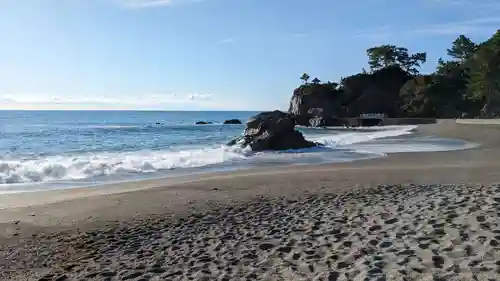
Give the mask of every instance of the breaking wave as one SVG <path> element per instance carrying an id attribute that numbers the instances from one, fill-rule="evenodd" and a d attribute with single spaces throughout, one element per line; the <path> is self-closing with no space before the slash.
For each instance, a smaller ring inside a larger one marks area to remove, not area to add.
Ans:
<path id="1" fill-rule="evenodd" d="M 87 179 L 111 175 L 123 175 L 144 174 L 171 170 L 175 169 L 204 167 L 212 165 L 231 165 L 235 163 L 259 163 L 259 161 L 288 160 L 293 163 L 299 162 L 309 154 L 310 159 L 325 152 L 331 152 L 322 158 L 329 157 L 327 162 L 334 162 L 345 161 L 345 159 L 336 159 L 334 155 L 345 155 L 349 161 L 365 158 L 370 153 L 377 157 L 383 156 L 385 152 L 378 149 L 371 150 L 367 145 L 358 145 L 374 140 L 411 134 L 415 126 L 389 126 L 373 129 L 345 130 L 321 131 L 321 134 L 305 133 L 307 138 L 318 142 L 324 145 L 324 150 L 318 149 L 291 151 L 279 153 L 253 153 L 251 150 L 225 146 L 200 148 L 186 147 L 176 150 L 150 150 L 119 152 L 98 152 L 69 155 L 47 156 L 40 156 L 33 159 L 0 159 L 0 184 L 31 183 Z M 413 151 L 426 150 L 417 146 Z M 349 149 L 349 154 L 342 153 Z M 339 154 L 330 153 L 338 150 Z"/>

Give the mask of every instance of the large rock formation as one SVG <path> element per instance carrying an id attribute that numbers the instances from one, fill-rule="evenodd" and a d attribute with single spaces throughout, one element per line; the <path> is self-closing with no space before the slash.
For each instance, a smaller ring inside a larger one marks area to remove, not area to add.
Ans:
<path id="1" fill-rule="evenodd" d="M 398 117 L 402 116 L 401 103 L 401 99 L 399 95 L 401 87 L 409 80 L 414 77 L 397 66 L 382 69 L 369 74 L 365 73 L 350 76 L 342 80 L 341 85 L 341 89 L 343 92 L 344 101 L 342 103 L 346 110 L 346 115 L 350 117 L 356 117 L 364 113 L 383 113 L 391 117 Z"/>
<path id="2" fill-rule="evenodd" d="M 370 73 L 362 73 L 344 78 L 339 85 L 335 83 L 328 83 L 308 84 L 302 85 L 295 90 L 291 99 L 289 108 L 289 112 L 296 115 L 297 124 L 307 126 L 334 126 L 345 125 L 342 118 L 347 117 L 356 117 L 363 113 L 384 113 L 392 117 L 397 117 L 401 115 L 401 101 L 399 94 L 401 87 L 413 77 L 405 71 L 398 67 L 389 67 Z"/>
<path id="3" fill-rule="evenodd" d="M 435 72 L 428 75 L 418 75 L 420 66 L 427 61 L 426 53 L 409 53 L 406 48 L 393 45 L 376 46 L 367 50 L 370 70 L 342 78 L 338 84 L 330 82 L 323 83 L 317 78 L 308 83 L 310 76 L 305 72 L 301 78 L 305 83 L 296 89 L 290 101 L 289 112 L 296 116 L 297 124 L 307 126 L 329 126 L 340 119 L 350 123 L 362 113 L 382 113 L 391 118 L 413 117 L 464 118 L 500 118 L 500 29 L 491 37 L 482 43 L 475 43 L 464 35 L 458 37 L 448 50 L 451 60 L 447 61 L 440 59 Z"/>
<path id="4" fill-rule="evenodd" d="M 324 126 L 333 125 L 328 121 L 336 119 L 332 118 L 338 114 L 340 107 L 339 101 L 335 99 L 335 95 L 332 93 L 336 92 L 336 84 L 330 84 L 311 84 L 303 85 L 296 89 L 295 90 L 291 99 L 289 108 L 289 112 L 295 116 L 298 125 L 309 126 Z"/>
<path id="5" fill-rule="evenodd" d="M 269 112 L 263 112 L 252 117 L 249 120 L 246 124 L 246 128 L 243 136 L 230 142 L 229 145 L 239 145 L 242 147 L 250 146 L 253 151 L 272 150 L 283 150 L 305 148 L 317 146 L 318 144 L 306 140 L 301 133 L 295 130 L 296 121 L 292 115 L 281 111 L 273 111 Z"/>

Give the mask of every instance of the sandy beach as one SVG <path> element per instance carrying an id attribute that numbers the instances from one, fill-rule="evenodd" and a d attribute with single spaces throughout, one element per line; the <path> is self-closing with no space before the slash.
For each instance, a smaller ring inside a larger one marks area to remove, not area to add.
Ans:
<path id="1" fill-rule="evenodd" d="M 384 158 L 337 164 L 297 166 L 218 173 L 179 178 L 174 181 L 163 179 L 117 184 L 102 187 L 6 195 L 0 197 L 0 280 L 301 280 L 500 280 L 500 160 L 500 125 L 456 124 L 454 120 L 444 120 L 436 124 L 419 126 L 418 131 L 428 135 L 461 139 L 479 144 L 477 148 L 460 151 L 391 154 Z"/>

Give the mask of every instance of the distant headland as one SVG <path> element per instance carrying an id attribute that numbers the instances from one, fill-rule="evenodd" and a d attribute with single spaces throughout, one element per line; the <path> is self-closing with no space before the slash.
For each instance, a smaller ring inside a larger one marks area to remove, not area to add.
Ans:
<path id="1" fill-rule="evenodd" d="M 436 71 L 430 74 L 420 74 L 419 69 L 427 59 L 426 53 L 409 53 L 407 48 L 390 45 L 377 46 L 367 50 L 370 69 L 350 76 L 341 78 L 339 82 L 323 82 L 316 78 L 311 79 L 310 74 L 304 73 L 301 77 L 303 84 L 294 90 L 290 103 L 289 112 L 296 116 L 298 125 L 317 126 L 339 125 L 343 118 L 359 116 L 366 113 L 379 113 L 391 118 L 493 118 L 500 117 L 500 29 L 487 42 L 475 43 L 463 35 L 458 37 L 447 51 L 450 61 L 439 59 Z"/>

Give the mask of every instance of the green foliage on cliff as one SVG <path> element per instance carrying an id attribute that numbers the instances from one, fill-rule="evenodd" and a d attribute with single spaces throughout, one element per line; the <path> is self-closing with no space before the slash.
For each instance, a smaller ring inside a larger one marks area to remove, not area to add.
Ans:
<path id="1" fill-rule="evenodd" d="M 482 106 L 480 115 L 486 117 L 500 117 L 500 29 L 490 40 L 480 45 L 466 64 L 468 68 L 468 76 L 467 95 L 469 99 L 482 102 Z"/>
<path id="2" fill-rule="evenodd" d="M 369 60 L 369 65 L 372 71 L 374 71 L 389 67 L 398 66 L 409 73 L 416 74 L 418 73 L 418 69 L 422 64 L 426 62 L 426 53 L 421 53 L 409 54 L 407 48 L 402 47 L 398 47 L 394 45 L 383 45 L 381 46 L 373 47 L 368 49 L 367 53 Z"/>
<path id="3" fill-rule="evenodd" d="M 307 73 L 303 73 L 300 79 L 303 80 L 304 84 L 307 84 L 309 79 L 310 79 L 310 77 Z"/>
<path id="4" fill-rule="evenodd" d="M 500 117 L 500 29 L 488 40 L 479 44 L 474 43 L 471 39 L 463 35 L 459 36 L 446 51 L 449 60 L 439 59 L 437 68 L 435 72 L 427 75 L 419 75 L 419 69 L 427 58 L 426 53 L 409 53 L 407 48 L 391 45 L 385 45 L 373 47 L 367 50 L 368 62 L 370 69 L 369 73 L 365 71 L 348 77 L 342 78 L 339 84 L 333 82 L 321 83 L 317 78 L 308 84 L 309 77 L 306 73 L 301 79 L 306 83 L 294 91 L 295 106 L 291 106 L 297 115 L 307 111 L 308 104 L 318 105 L 312 100 L 316 93 L 321 96 L 323 112 L 327 112 L 331 115 L 339 117 L 357 116 L 362 113 L 371 112 L 385 113 L 392 117 L 440 117 L 444 118 L 477 117 L 489 118 L 494 117 Z M 302 95 L 308 95 L 306 103 L 295 101 Z M 325 100 L 325 95 L 330 96 Z"/>
<path id="5" fill-rule="evenodd" d="M 461 35 L 454 41 L 453 41 L 451 49 L 447 49 L 447 55 L 461 62 L 464 62 L 472 56 L 477 49 L 477 47 L 475 43 L 469 38 L 463 35 Z"/>

